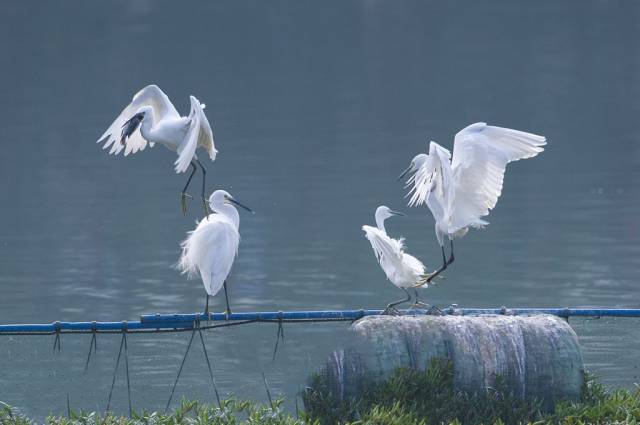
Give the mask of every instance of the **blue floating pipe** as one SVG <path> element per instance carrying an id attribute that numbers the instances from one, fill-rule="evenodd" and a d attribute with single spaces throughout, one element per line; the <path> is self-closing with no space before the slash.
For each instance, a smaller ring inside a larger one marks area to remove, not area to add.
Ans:
<path id="1" fill-rule="evenodd" d="M 143 323 L 140 321 L 123 321 L 119 322 L 55 322 L 48 324 L 16 324 L 0 325 L 0 334 L 7 333 L 34 333 L 77 332 L 97 331 L 95 332 L 114 331 L 118 332 L 130 330 L 133 331 L 163 329 L 184 329 L 192 328 L 192 324 L 186 322 L 174 323 L 166 322 L 159 327 L 151 323 Z"/>
<path id="2" fill-rule="evenodd" d="M 205 313 L 179 314 L 144 314 L 140 316 L 142 323 L 163 323 L 168 322 L 172 323 L 202 321 L 243 321 L 316 320 L 356 320 L 365 316 L 382 314 L 382 310 L 338 310 L 334 311 L 303 311 L 232 313 L 228 315 L 224 313 L 209 313 L 208 319 Z M 463 308 L 448 307 L 441 311 L 446 315 L 524 315 L 547 314 L 562 317 L 640 317 L 640 309 L 585 309 L 551 308 Z M 422 315 L 427 314 L 427 310 L 419 309 L 401 310 L 403 315 Z"/>
<path id="3" fill-rule="evenodd" d="M 267 312 L 225 313 L 211 313 L 207 316 L 203 313 L 179 314 L 142 314 L 139 321 L 101 322 L 55 322 L 47 324 L 12 324 L 0 325 L 0 334 L 33 334 L 63 332 L 104 332 L 178 330 L 184 330 L 193 329 L 196 323 L 210 321 L 217 322 L 224 321 L 228 322 L 263 321 L 345 321 L 356 320 L 366 316 L 379 315 L 383 310 L 359 310 L 348 310 Z M 573 317 L 640 317 L 640 309 L 618 309 L 586 308 L 580 309 L 562 308 L 458 308 L 452 306 L 442 310 L 444 314 L 455 315 L 525 315 L 548 314 L 566 318 Z M 425 315 L 427 310 L 400 310 L 403 315 Z"/>
<path id="4" fill-rule="evenodd" d="M 222 313 L 209 313 L 208 317 L 205 313 L 179 314 L 144 314 L 140 316 L 141 322 L 146 323 L 156 323 L 173 322 L 171 323 L 202 321 L 276 321 L 282 320 L 287 321 L 316 320 L 320 321 L 325 320 L 356 320 L 364 316 L 377 315 L 381 314 L 383 310 L 337 310 L 335 311 L 315 311 L 259 312 L 235 313 L 228 314 Z M 425 314 L 427 310 L 404 310 L 403 314 Z"/>

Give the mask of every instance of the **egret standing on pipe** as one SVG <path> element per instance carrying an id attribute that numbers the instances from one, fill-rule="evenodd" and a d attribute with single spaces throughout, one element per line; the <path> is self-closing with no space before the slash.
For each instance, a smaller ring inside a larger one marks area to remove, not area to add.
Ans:
<path id="1" fill-rule="evenodd" d="M 227 291 L 227 279 L 237 254 L 240 237 L 239 232 L 239 214 L 233 204 L 253 213 L 253 211 L 233 198 L 229 193 L 223 190 L 216 190 L 209 198 L 210 207 L 213 213 L 198 223 L 196 229 L 189 233 L 187 239 L 181 243 L 182 253 L 177 266 L 183 274 L 187 272 L 189 279 L 199 275 L 203 282 L 207 294 L 205 308 L 205 314 L 209 313 L 209 296 L 215 296 L 224 286 L 227 310 L 227 314 L 231 314 Z"/>
<path id="2" fill-rule="evenodd" d="M 118 155 L 123 149 L 125 156 L 145 149 L 147 142 L 152 146 L 156 143 L 161 143 L 169 149 L 177 152 L 178 158 L 174 163 L 176 173 L 184 173 L 191 165 L 192 169 L 185 186 L 181 193 L 181 204 L 183 215 L 186 211 L 187 189 L 196 171 L 196 163 L 201 169 L 203 174 L 202 189 L 201 194 L 205 216 L 209 214 L 205 194 L 205 181 L 206 171 L 194 152 L 199 147 L 204 148 L 213 162 L 216 157 L 217 151 L 215 147 L 211 128 L 203 110 L 205 105 L 201 104 L 194 96 L 190 96 L 191 108 L 189 116 L 181 117 L 165 93 L 155 85 L 149 85 L 138 92 L 102 136 L 97 143 L 104 142 L 103 149 L 111 148 L 108 153 Z"/>
<path id="3" fill-rule="evenodd" d="M 413 158 L 408 168 L 399 176 L 398 180 L 412 172 L 406 186 L 414 185 L 407 196 L 411 196 L 408 206 L 427 204 L 435 220 L 435 233 L 442 250 L 443 264 L 435 273 L 423 276 L 422 282 L 429 282 L 448 267 L 454 261 L 453 246 L 453 239 L 463 237 L 470 227 L 481 228 L 489 223 L 480 218 L 489 215 L 489 210 L 493 209 L 501 193 L 506 165 L 510 162 L 533 157 L 544 150 L 546 138 L 538 135 L 500 127 L 490 126 L 485 123 L 475 123 L 463 129 L 455 136 L 453 158 L 448 150 L 432 141 L 429 147 L 429 154 L 419 154 Z M 444 240 L 445 235 L 449 238 L 451 250 L 449 260 L 445 257 Z"/>
<path id="4" fill-rule="evenodd" d="M 413 307 L 422 306 L 426 306 L 426 304 L 420 302 L 418 293 L 414 286 L 420 286 L 429 287 L 426 284 L 416 285 L 422 276 L 425 275 L 425 266 L 416 258 L 404 252 L 404 239 L 394 239 L 388 236 L 384 224 L 385 220 L 390 217 L 396 215 L 404 216 L 406 214 L 400 212 L 394 211 L 385 206 L 381 206 L 376 209 L 375 218 L 377 227 L 365 225 L 362 228 L 365 233 L 366 238 L 369 240 L 380 265 L 391 283 L 405 292 L 407 298 L 388 304 L 385 313 L 396 312 L 395 306 L 402 303 L 412 300 L 407 288 L 414 288 L 415 296 L 415 302 Z"/>

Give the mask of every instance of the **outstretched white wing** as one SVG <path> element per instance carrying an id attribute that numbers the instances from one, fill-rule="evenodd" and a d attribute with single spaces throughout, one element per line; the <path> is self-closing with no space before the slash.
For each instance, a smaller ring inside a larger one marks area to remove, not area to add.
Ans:
<path id="1" fill-rule="evenodd" d="M 198 275 L 202 278 L 205 289 L 209 295 L 213 296 L 221 289 L 230 271 L 237 254 L 240 236 L 236 228 L 228 219 L 218 214 L 211 214 L 207 219 L 203 219 L 181 244 L 182 252 L 177 268 L 183 273 L 187 273 L 190 279 Z"/>
<path id="2" fill-rule="evenodd" d="M 217 151 L 215 147 L 211 128 L 203 110 L 204 106 L 193 96 L 190 96 L 191 108 L 189 116 L 189 128 L 183 142 L 178 148 L 178 152 L 179 156 L 175 163 L 175 169 L 177 173 L 184 172 L 189 166 L 194 156 L 196 149 L 199 147 L 206 149 L 212 161 L 216 158 Z"/>
<path id="3" fill-rule="evenodd" d="M 475 123 L 462 130 L 455 136 L 452 166 L 454 193 L 447 201 L 447 209 L 452 212 L 451 207 L 455 206 L 451 224 L 453 231 L 463 226 L 478 224 L 487 224 L 478 218 L 486 215 L 494 208 L 501 193 L 506 165 L 510 162 L 533 157 L 544 150 L 543 146 L 547 143 L 545 137 L 533 134 L 505 128 L 489 126 L 485 123 Z"/>
<path id="4" fill-rule="evenodd" d="M 179 118 L 179 114 L 165 93 L 157 85 L 149 85 L 138 92 L 133 98 L 130 104 L 126 106 L 97 142 L 98 143 L 104 142 L 103 149 L 111 148 L 109 154 L 119 154 L 124 148 L 126 157 L 129 153 L 135 153 L 142 150 L 146 147 L 147 141 L 141 136 L 139 127 L 127 140 L 126 146 L 120 143 L 120 136 L 123 125 L 128 120 L 143 106 L 149 106 L 153 108 L 153 117 L 148 117 L 144 119 L 152 118 L 154 124 L 167 117 L 172 117 Z"/>
<path id="5" fill-rule="evenodd" d="M 372 247 L 381 267 L 389 280 L 397 286 L 404 286 L 401 282 L 415 283 L 421 274 L 425 273 L 425 267 L 418 259 L 404 252 L 404 239 L 394 239 L 390 237 L 383 231 L 375 227 L 364 225 L 362 228 L 365 233 L 366 238 L 370 241 Z"/>
<path id="6" fill-rule="evenodd" d="M 402 259 L 403 247 L 403 241 L 390 238 L 386 233 L 375 227 L 364 225 L 362 228 L 365 233 L 365 235 L 370 242 L 375 254 L 379 261 L 383 259 L 394 261 L 399 261 Z"/>

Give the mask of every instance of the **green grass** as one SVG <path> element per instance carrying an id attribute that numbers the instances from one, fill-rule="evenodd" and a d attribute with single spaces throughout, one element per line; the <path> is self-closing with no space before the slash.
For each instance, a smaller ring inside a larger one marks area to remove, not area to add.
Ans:
<path id="1" fill-rule="evenodd" d="M 476 423 L 491 423 L 501 420 L 506 423 L 526 423 L 542 417 L 539 403 L 535 400 L 525 401 L 507 391 L 505 386 L 499 379 L 496 386 L 486 393 L 478 394 L 468 394 L 455 391 L 453 385 L 453 368 L 451 362 L 441 359 L 434 359 L 425 371 L 408 368 L 399 368 L 384 382 L 367 381 L 362 378 L 357 397 L 352 397 L 346 402 L 336 395 L 330 384 L 332 380 L 322 373 L 313 376 L 308 389 L 303 395 L 305 409 L 310 417 L 316 419 L 323 425 L 358 421 L 363 420 L 375 423 L 386 414 L 390 416 L 402 413 L 403 417 L 415 419 L 406 423 L 417 423 L 434 424 L 449 423 L 458 420 L 465 424 Z"/>
<path id="2" fill-rule="evenodd" d="M 418 424 L 422 425 L 439 424 L 564 424 L 568 425 L 579 424 L 640 423 L 640 388 L 630 391 L 622 389 L 610 391 L 591 374 L 586 374 L 579 402 L 559 402 L 550 413 L 544 413 L 538 400 L 523 400 L 508 391 L 504 383 L 499 380 L 495 387 L 482 394 L 457 393 L 453 388 L 453 368 L 451 362 L 435 358 L 425 372 L 407 368 L 399 368 L 384 382 L 364 382 L 359 387 L 359 396 L 346 402 L 337 397 L 328 383 L 329 377 L 320 373 L 313 376 L 308 389 L 303 397 L 307 414 L 322 425 L 341 423 L 393 425 L 398 424 Z"/>
<path id="3" fill-rule="evenodd" d="M 202 425 L 230 425 L 243 424 L 288 425 L 348 423 L 354 425 L 370 425 L 491 424 L 498 425 L 524 423 L 540 425 L 608 424 L 612 423 L 629 424 L 640 423 L 640 389 L 609 391 L 593 377 L 587 376 L 580 401 L 575 403 L 559 403 L 552 414 L 542 414 L 536 401 L 525 402 L 506 393 L 500 385 L 485 395 L 455 393 L 452 388 L 452 376 L 450 364 L 436 361 L 424 372 L 400 368 L 387 380 L 367 388 L 362 397 L 349 403 L 339 403 L 327 388 L 323 388 L 321 376 L 317 375 L 303 396 L 306 408 L 298 417 L 282 410 L 282 399 L 274 401 L 272 406 L 230 398 L 222 402 L 222 407 L 212 404 L 183 400 L 179 408 L 167 415 L 157 412 L 139 412 L 128 418 L 109 414 L 104 416 L 91 412 L 71 412 L 70 417 L 51 416 L 46 419 L 48 425 L 169 425 L 185 424 Z M 25 425 L 33 423 L 30 419 L 0 402 L 0 425 Z"/>
<path id="4" fill-rule="evenodd" d="M 272 406 L 263 405 L 233 398 L 221 401 L 221 406 L 203 403 L 196 401 L 183 400 L 178 408 L 168 414 L 157 412 L 134 412 L 131 418 L 114 415 L 110 413 L 102 416 L 94 412 L 71 412 L 70 416 L 48 416 L 44 423 L 52 425 L 173 425 L 177 424 L 210 425 L 260 424 L 269 425 L 292 425 L 313 424 L 313 422 L 305 419 L 299 420 L 282 410 L 282 399 L 274 400 Z M 35 423 L 0 401 L 0 425 L 30 425 Z"/>

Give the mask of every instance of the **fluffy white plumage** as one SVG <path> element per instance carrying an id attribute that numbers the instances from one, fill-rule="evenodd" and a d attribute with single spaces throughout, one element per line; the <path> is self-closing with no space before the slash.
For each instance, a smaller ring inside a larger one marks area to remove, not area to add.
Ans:
<path id="1" fill-rule="evenodd" d="M 214 296 L 219 292 L 230 272 L 237 254 L 240 239 L 239 230 L 239 216 L 237 210 L 227 202 L 233 198 L 226 191 L 218 190 L 211 195 L 209 202 L 213 213 L 198 223 L 196 229 L 189 233 L 187 239 L 181 243 L 182 253 L 178 265 L 179 270 L 190 278 L 201 276 L 207 295 Z"/>
<path id="2" fill-rule="evenodd" d="M 125 156 L 145 149 L 147 142 L 152 146 L 156 143 L 161 143 L 169 149 L 178 153 L 178 158 L 175 163 L 175 172 L 180 173 L 186 171 L 190 164 L 192 159 L 196 158 L 195 152 L 197 147 L 205 148 L 213 162 L 216 157 L 217 151 L 215 147 L 211 127 L 203 111 L 204 107 L 194 96 L 190 96 L 191 108 L 189 115 L 184 117 L 180 115 L 164 92 L 157 85 L 149 85 L 138 92 L 133 98 L 130 104 L 126 106 L 96 143 L 104 142 L 103 149 L 110 148 L 108 153 L 117 155 L 123 151 Z M 120 139 L 121 132 L 131 118 L 139 113 L 141 117 L 140 124 L 133 133 Z"/>
<path id="3" fill-rule="evenodd" d="M 488 223 L 480 218 L 488 215 L 490 210 L 494 208 L 501 193 L 506 165 L 510 162 L 533 157 L 544 150 L 545 137 L 512 129 L 490 126 L 485 123 L 475 123 L 463 129 L 455 136 L 453 158 L 448 150 L 434 142 L 430 142 L 429 153 L 415 156 L 406 172 L 415 171 L 414 175 L 409 178 L 407 185 L 414 185 L 409 193 L 409 206 L 427 204 L 433 215 L 436 222 L 436 233 L 439 244 L 443 246 L 445 234 L 450 239 L 464 236 L 470 227 L 482 227 Z"/>
<path id="4" fill-rule="evenodd" d="M 381 206 L 377 208 L 375 216 L 377 227 L 365 225 L 362 227 L 366 237 L 370 242 L 377 259 L 390 282 L 399 288 L 410 288 L 414 286 L 425 273 L 425 266 L 416 258 L 404 252 L 404 239 L 395 239 L 388 236 L 384 226 L 384 222 L 389 216 L 400 214 L 391 210 L 385 206 Z"/>

